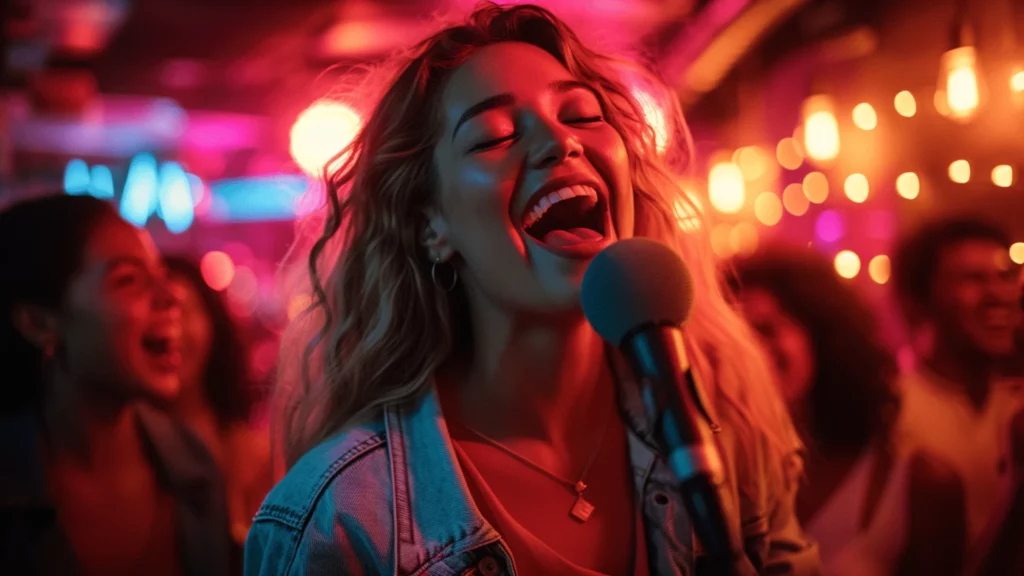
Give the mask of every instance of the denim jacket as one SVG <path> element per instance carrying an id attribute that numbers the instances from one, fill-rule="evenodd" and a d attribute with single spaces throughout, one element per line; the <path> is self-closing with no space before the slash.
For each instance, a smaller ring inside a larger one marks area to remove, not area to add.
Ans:
<path id="1" fill-rule="evenodd" d="M 388 406 L 377 419 L 337 434 L 302 457 L 266 498 L 249 533 L 245 550 L 245 576 L 363 575 L 516 575 L 515 563 L 500 534 L 481 516 L 472 500 L 458 464 L 435 390 L 417 400 Z M 767 438 L 725 403 L 714 413 L 703 404 L 725 462 L 729 495 L 740 514 L 746 554 L 760 574 L 818 574 L 817 547 L 805 538 L 794 515 L 795 477 L 784 486 L 771 482 L 766 459 Z M 627 386 L 620 387 L 620 406 L 627 425 L 629 451 L 652 574 L 685 576 L 700 573 L 699 551 L 671 470 L 651 442 L 639 394 L 626 394 Z"/>

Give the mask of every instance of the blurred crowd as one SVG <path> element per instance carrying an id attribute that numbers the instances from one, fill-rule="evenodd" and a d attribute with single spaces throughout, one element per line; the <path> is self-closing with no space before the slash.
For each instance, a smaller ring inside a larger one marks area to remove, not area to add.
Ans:
<path id="1" fill-rule="evenodd" d="M 208 287 L 191 258 L 159 254 L 146 233 L 123 221 L 110 204 L 87 196 L 54 195 L 18 203 L 0 214 L 0 282 L 2 378 L 2 534 L 0 557 L 15 563 L 10 573 L 66 573 L 75 565 L 81 574 L 239 574 L 240 555 L 250 520 L 273 483 L 269 431 L 252 418 L 253 407 L 264 400 L 249 376 L 245 343 L 219 293 Z M 1008 257 L 1009 237 L 983 220 L 955 218 L 934 221 L 904 236 L 892 259 L 892 292 L 905 329 L 907 354 L 897 363 L 897 339 L 881 331 L 879 313 L 813 249 L 773 245 L 723 266 L 723 278 L 775 364 L 776 382 L 750 382 L 750 386 L 778 385 L 804 442 L 805 475 L 796 506 L 802 526 L 818 544 L 824 574 L 900 574 L 912 565 L 917 574 L 1003 573 L 1006 566 L 1022 567 L 1016 544 L 1024 537 L 1021 488 L 1024 477 L 1024 341 L 1020 272 Z"/>

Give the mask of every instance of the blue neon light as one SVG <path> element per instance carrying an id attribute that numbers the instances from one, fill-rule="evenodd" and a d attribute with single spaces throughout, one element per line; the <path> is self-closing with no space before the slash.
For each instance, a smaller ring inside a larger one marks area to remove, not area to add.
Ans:
<path id="1" fill-rule="evenodd" d="M 223 221 L 258 221 L 289 220 L 296 217 L 296 203 L 309 187 L 310 181 L 304 175 L 275 175 L 264 177 L 244 178 L 218 181 L 210 184 L 212 201 L 208 215 L 213 219 Z"/>

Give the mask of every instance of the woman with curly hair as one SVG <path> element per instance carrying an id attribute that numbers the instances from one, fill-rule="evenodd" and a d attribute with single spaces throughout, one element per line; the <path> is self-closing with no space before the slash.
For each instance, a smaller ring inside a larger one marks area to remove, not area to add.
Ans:
<path id="1" fill-rule="evenodd" d="M 687 332 L 689 352 L 708 399 L 705 411 L 724 455 L 734 527 L 742 532 L 745 556 L 734 559 L 744 572 L 815 573 L 816 549 L 804 539 L 792 511 L 798 441 L 753 335 L 723 297 L 706 236 L 684 234 L 676 220 L 672 203 L 685 200 L 676 175 L 689 150 L 678 106 L 671 107 L 673 141 L 662 154 L 636 100 L 622 82 L 623 63 L 587 49 L 563 22 L 537 6 L 501 7 L 486 3 L 460 24 L 440 30 L 403 56 L 351 147 L 327 171 L 327 205 L 322 232 L 307 256 L 313 305 L 288 328 L 282 345 L 277 422 L 289 471 L 258 512 L 247 542 L 247 574 L 679 574 L 702 573 L 701 552 L 672 472 L 654 446 L 637 388 L 584 318 L 578 301 L 582 275 L 592 257 L 614 241 L 642 235 L 672 246 L 690 265 L 696 296 Z"/>
<path id="2" fill-rule="evenodd" d="M 798 492 L 796 515 L 819 546 L 824 574 L 868 576 L 898 574 L 958 574 L 963 564 L 964 503 L 962 485 L 950 467 L 894 432 L 899 406 L 896 360 L 880 339 L 874 313 L 847 282 L 834 273 L 830 262 L 812 249 L 773 247 L 735 263 L 732 281 L 741 309 L 763 340 L 776 366 L 777 382 L 806 448 L 806 485 Z"/>

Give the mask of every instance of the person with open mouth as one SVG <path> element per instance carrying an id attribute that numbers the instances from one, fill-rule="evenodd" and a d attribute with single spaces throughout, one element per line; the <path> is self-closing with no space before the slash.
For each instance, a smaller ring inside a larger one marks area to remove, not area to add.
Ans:
<path id="1" fill-rule="evenodd" d="M 818 554 L 795 520 L 792 500 L 800 469 L 797 438 L 754 336 L 721 294 L 706 237 L 680 230 L 672 206 L 684 196 L 670 159 L 685 156 L 686 132 L 676 110 L 673 148 L 662 154 L 637 102 L 621 80 L 619 62 L 589 50 L 563 22 L 541 7 L 483 5 L 461 23 L 439 31 L 396 60 L 395 72 L 350 148 L 326 169 L 327 202 L 316 228 L 322 234 L 293 248 L 308 281 L 299 296 L 313 303 L 291 323 L 282 342 L 276 424 L 288 471 L 257 513 L 245 544 L 247 575 L 310 574 L 704 574 L 692 527 L 670 468 L 652 444 L 637 385 L 585 320 L 580 303 L 581 280 L 592 258 L 616 241 L 642 235 L 676 248 L 693 273 L 696 297 L 687 335 L 692 364 L 706 387 L 706 416 L 725 457 L 735 526 L 744 536 L 746 573 L 815 574 Z"/>
<path id="2" fill-rule="evenodd" d="M 169 287 L 162 261 L 147 233 L 122 220 L 112 205 L 93 197 L 54 195 L 21 202 L 0 213 L 0 358 L 4 381 L 0 391 L 0 462 L 0 480 L 5 498 L 0 503 L 0 566 L 9 574 L 156 575 L 220 575 L 229 573 L 232 553 L 221 480 L 212 460 L 197 438 L 154 406 L 171 400 L 178 392 L 181 357 L 180 303 Z"/>

